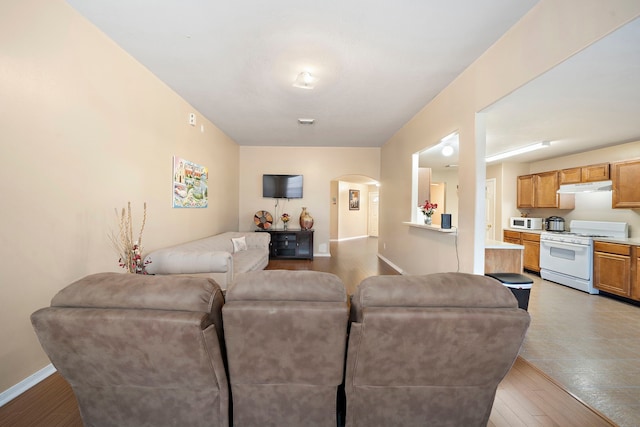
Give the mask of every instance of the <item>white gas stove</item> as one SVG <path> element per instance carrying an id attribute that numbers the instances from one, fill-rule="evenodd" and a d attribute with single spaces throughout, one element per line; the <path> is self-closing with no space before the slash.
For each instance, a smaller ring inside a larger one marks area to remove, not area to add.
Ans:
<path id="1" fill-rule="evenodd" d="M 575 288 L 591 294 L 597 294 L 598 290 L 593 287 L 593 240 L 597 237 L 623 240 L 628 238 L 628 224 L 623 222 L 590 221 L 572 220 L 570 224 L 570 232 L 542 232 L 540 242 L 540 272 L 541 278 Z"/>

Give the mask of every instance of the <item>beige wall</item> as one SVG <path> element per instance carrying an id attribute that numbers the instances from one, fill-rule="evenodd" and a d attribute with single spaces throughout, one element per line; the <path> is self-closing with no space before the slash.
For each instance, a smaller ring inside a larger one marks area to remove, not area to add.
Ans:
<path id="1" fill-rule="evenodd" d="M 339 223 L 338 240 L 342 240 L 359 237 L 363 237 L 368 235 L 369 187 L 368 185 L 357 184 L 349 182 L 339 181 L 339 197 L 338 201 L 339 211 Z M 360 205 L 358 210 L 350 210 L 349 205 L 349 190 L 359 190 Z"/>
<path id="2" fill-rule="evenodd" d="M 380 148 L 342 148 L 320 147 L 258 147 L 242 146 L 240 150 L 240 183 L 239 226 L 241 230 L 254 230 L 253 216 L 257 210 L 266 210 L 278 217 L 285 211 L 293 216 L 295 225 L 303 206 L 307 208 L 309 212 L 314 218 L 314 251 L 317 256 L 329 255 L 331 204 L 331 181 L 336 180 L 345 175 L 363 175 L 379 181 Z M 274 199 L 262 199 L 262 174 L 304 174 L 304 199 L 280 200 L 276 209 Z M 281 227 L 281 223 L 277 223 L 276 227 Z"/>
<path id="3" fill-rule="evenodd" d="M 3 163 L 0 173 L 0 192 L 3 196 L 0 229 L 0 393 L 49 364 L 31 327 L 29 316 L 36 309 L 47 306 L 55 293 L 70 282 L 88 274 L 103 271 L 122 271 L 107 236 L 115 225 L 113 208 L 122 208 L 131 200 L 136 224 L 140 221 L 143 201 L 148 203 L 148 217 L 143 243 L 146 250 L 227 230 L 238 228 L 238 176 L 239 150 L 236 144 L 198 114 L 198 127 L 187 125 L 188 115 L 195 110 L 74 11 L 63 0 L 27 0 L 0 3 L 0 152 Z M 206 209 L 171 209 L 171 169 L 173 154 L 210 167 L 210 207 Z"/>
<path id="4" fill-rule="evenodd" d="M 486 174 L 484 160 L 484 118 L 480 111 L 604 36 L 640 14 L 640 2 L 633 0 L 600 1 L 568 0 L 560 2 L 553 0 L 543 0 L 529 13 L 399 131 L 383 146 L 381 158 L 381 212 L 379 252 L 407 273 L 420 274 L 459 269 L 466 272 L 484 273 L 484 184 Z M 458 240 L 442 233 L 406 226 L 403 222 L 410 220 L 413 208 L 411 197 L 412 175 L 412 154 L 434 145 L 444 136 L 458 130 L 460 136 Z"/>

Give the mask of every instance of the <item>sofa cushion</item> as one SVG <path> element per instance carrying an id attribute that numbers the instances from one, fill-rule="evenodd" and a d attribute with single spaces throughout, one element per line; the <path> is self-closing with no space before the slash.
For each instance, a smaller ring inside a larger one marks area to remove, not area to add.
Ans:
<path id="1" fill-rule="evenodd" d="M 269 301 L 304 301 L 327 302 L 346 302 L 347 298 L 342 281 L 335 275 L 328 273 L 312 271 L 269 270 L 265 271 L 251 271 L 238 276 L 232 286 L 227 290 L 226 301 L 250 300 Z"/>
<path id="2" fill-rule="evenodd" d="M 246 238 L 247 237 L 243 236 L 242 237 L 238 237 L 234 238 L 231 239 L 233 246 L 233 252 L 235 253 L 248 250 L 247 249 L 247 245 Z"/>

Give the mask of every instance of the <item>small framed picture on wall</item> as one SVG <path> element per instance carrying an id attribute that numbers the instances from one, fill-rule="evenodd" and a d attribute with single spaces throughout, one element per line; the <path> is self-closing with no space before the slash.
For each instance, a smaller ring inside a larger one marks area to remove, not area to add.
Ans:
<path id="1" fill-rule="evenodd" d="M 350 189 L 349 192 L 349 210 L 359 210 L 360 208 L 360 190 L 354 190 Z"/>

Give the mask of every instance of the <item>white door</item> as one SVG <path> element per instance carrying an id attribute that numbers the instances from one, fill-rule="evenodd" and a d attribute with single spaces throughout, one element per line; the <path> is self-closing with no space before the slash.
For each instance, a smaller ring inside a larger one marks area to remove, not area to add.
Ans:
<path id="1" fill-rule="evenodd" d="M 485 230 L 485 238 L 488 240 L 495 240 L 495 230 L 496 226 L 495 222 L 496 200 L 495 201 L 496 185 L 496 178 L 486 179 L 485 188 L 485 219 L 486 223 Z"/>
<path id="2" fill-rule="evenodd" d="M 368 235 L 374 237 L 378 237 L 378 228 L 379 192 L 370 192 L 369 195 L 369 206 Z"/>

